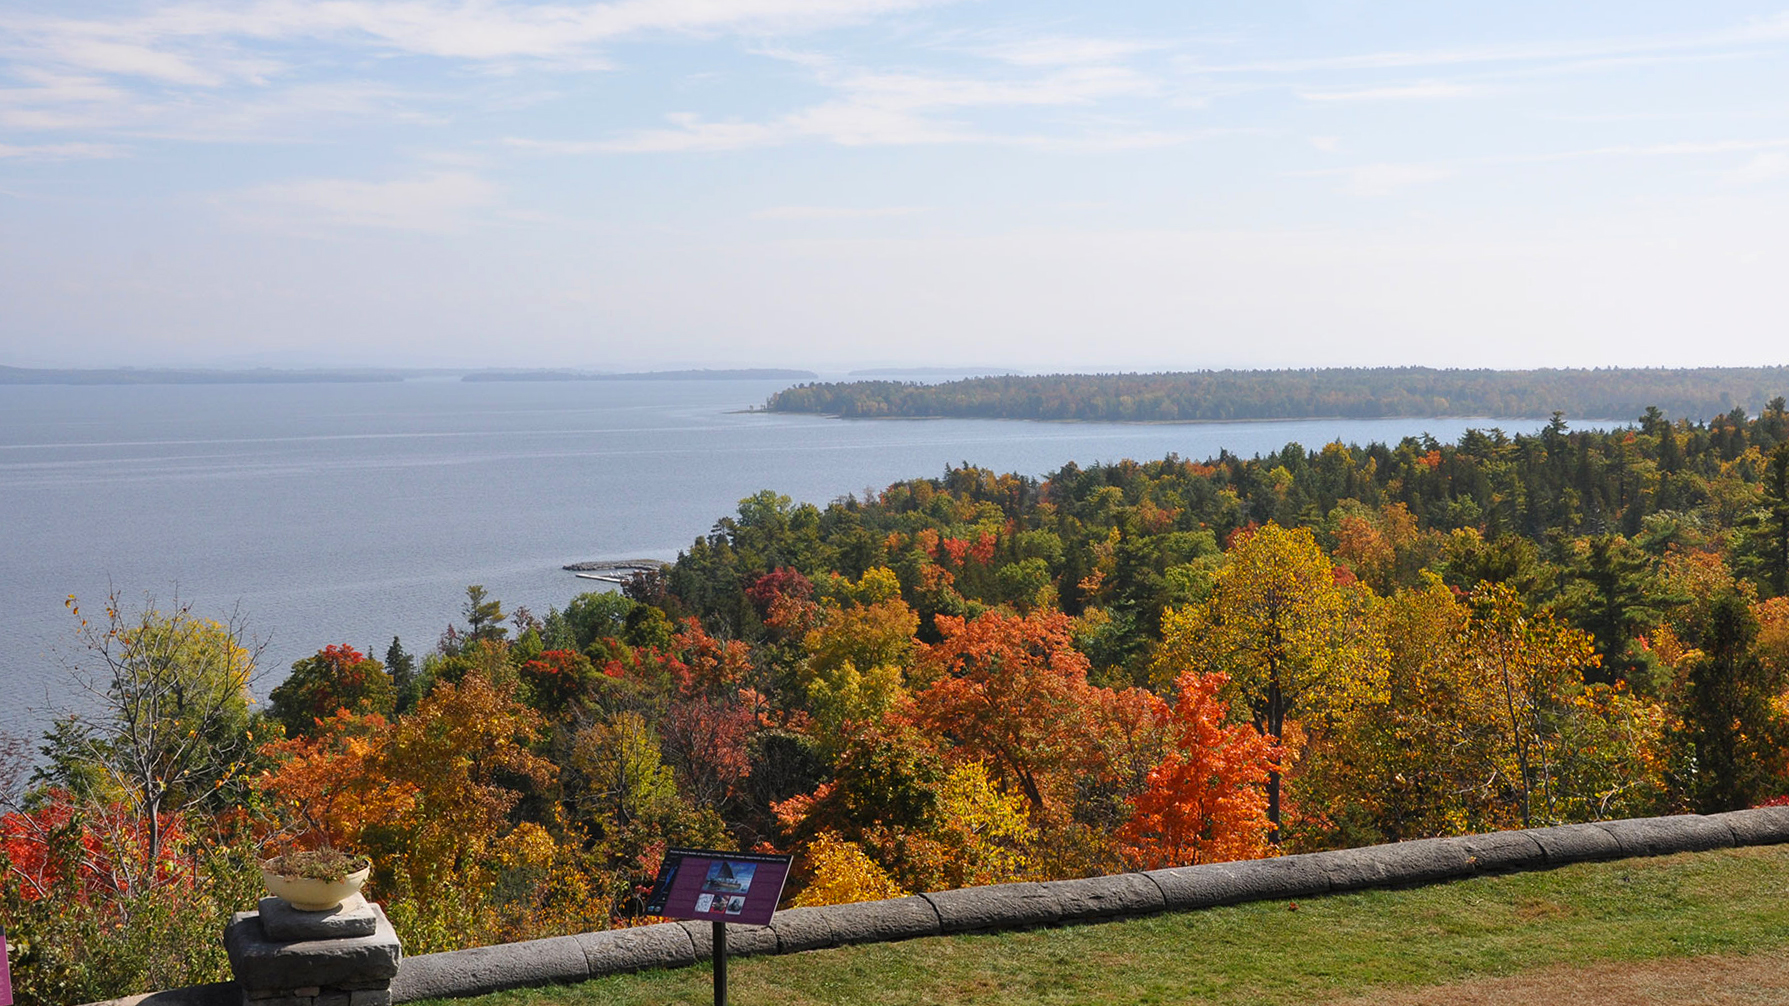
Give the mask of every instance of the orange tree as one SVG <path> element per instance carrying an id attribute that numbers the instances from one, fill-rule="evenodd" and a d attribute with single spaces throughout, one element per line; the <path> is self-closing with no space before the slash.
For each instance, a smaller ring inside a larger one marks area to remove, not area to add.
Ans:
<path id="1" fill-rule="evenodd" d="M 1308 529 L 1286 529 L 1270 522 L 1249 534 L 1239 534 L 1206 602 L 1170 612 L 1163 622 L 1163 641 L 1155 664 L 1158 681 L 1188 669 L 1222 672 L 1229 678 L 1228 694 L 1246 705 L 1258 730 L 1279 741 L 1291 716 L 1306 718 L 1318 724 L 1376 696 L 1385 687 L 1383 644 L 1375 627 L 1376 595 L 1362 583 L 1344 583 Z M 1281 814 L 1281 773 L 1276 767 L 1268 777 L 1268 815 L 1277 831 Z"/>
<path id="2" fill-rule="evenodd" d="M 373 713 L 358 715 L 344 709 L 315 722 L 310 734 L 263 745 L 262 756 L 272 764 L 261 775 L 261 790 L 272 798 L 273 806 L 297 831 L 293 841 L 304 847 L 334 847 L 361 853 L 367 831 L 389 829 L 414 810 L 418 792 L 416 785 L 387 778 L 384 764 L 392 728 L 383 716 Z"/>
<path id="3" fill-rule="evenodd" d="M 1280 759 L 1279 745 L 1248 724 L 1229 724 L 1230 706 L 1218 696 L 1226 683 L 1224 675 L 1188 672 L 1176 680 L 1177 698 L 1172 708 L 1161 711 L 1172 727 L 1173 747 L 1148 776 L 1146 788 L 1136 798 L 1133 816 L 1117 833 L 1128 859 L 1140 869 L 1252 858 L 1264 856 L 1271 850 L 1266 840 L 1270 826 L 1263 784 Z"/>
<path id="4" fill-rule="evenodd" d="M 999 782 L 1023 793 L 1035 820 L 1060 811 L 1075 777 L 1089 765 L 1087 717 L 1090 688 L 1086 680 L 1088 661 L 1072 644 L 1073 621 L 1058 611 L 1038 612 L 1024 618 L 991 611 L 972 620 L 940 614 L 934 621 L 944 640 L 922 649 L 921 666 L 936 681 L 915 696 L 912 708 L 913 721 L 924 730 L 948 740 L 953 760 L 985 761 Z"/>

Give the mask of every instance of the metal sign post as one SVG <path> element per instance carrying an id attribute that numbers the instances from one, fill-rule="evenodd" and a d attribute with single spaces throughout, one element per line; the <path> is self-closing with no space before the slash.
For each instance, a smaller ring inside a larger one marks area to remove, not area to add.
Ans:
<path id="1" fill-rule="evenodd" d="M 715 1006 L 726 1006 L 727 1000 L 727 923 L 768 926 L 779 902 L 791 863 L 791 856 L 692 849 L 667 849 L 645 907 L 645 914 L 712 923 L 712 950 Z"/>
<path id="2" fill-rule="evenodd" d="M 728 1000 L 727 956 L 726 939 L 726 922 L 716 920 L 712 924 L 712 947 L 714 983 L 713 999 L 715 1006 L 727 1006 Z"/>

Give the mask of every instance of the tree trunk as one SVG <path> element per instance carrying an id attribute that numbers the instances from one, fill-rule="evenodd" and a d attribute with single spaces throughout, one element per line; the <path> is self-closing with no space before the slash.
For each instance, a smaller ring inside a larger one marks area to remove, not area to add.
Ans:
<path id="1" fill-rule="evenodd" d="M 1268 799 L 1268 815 L 1270 823 L 1269 841 L 1277 846 L 1281 840 L 1281 772 L 1276 768 L 1270 771 L 1267 785 Z M 1283 698 L 1276 673 L 1269 683 L 1268 696 L 1268 732 L 1276 744 L 1280 741 L 1285 712 Z"/>

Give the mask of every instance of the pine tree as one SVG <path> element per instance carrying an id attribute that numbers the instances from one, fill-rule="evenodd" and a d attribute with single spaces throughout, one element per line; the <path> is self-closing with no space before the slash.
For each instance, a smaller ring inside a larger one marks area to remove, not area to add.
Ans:
<path id="1" fill-rule="evenodd" d="M 1783 596 L 1789 593 L 1789 442 L 1777 447 L 1772 453 L 1762 478 L 1763 506 L 1745 520 L 1738 549 L 1739 568 L 1753 577 L 1767 596 Z"/>
<path id="2" fill-rule="evenodd" d="M 1780 674 L 1773 673 L 1752 649 L 1760 626 L 1747 601 L 1735 592 L 1714 599 L 1699 628 L 1704 656 L 1690 669 L 1688 704 L 1685 717 L 1695 755 L 1694 795 L 1698 811 L 1708 813 L 1748 808 L 1763 794 L 1783 736 L 1784 724 L 1772 701 L 1781 688 Z"/>

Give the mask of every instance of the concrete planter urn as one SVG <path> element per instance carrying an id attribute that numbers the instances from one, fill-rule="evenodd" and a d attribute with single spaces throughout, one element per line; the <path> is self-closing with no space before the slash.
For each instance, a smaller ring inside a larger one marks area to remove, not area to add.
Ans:
<path id="1" fill-rule="evenodd" d="M 357 896 L 371 874 L 371 863 L 364 857 L 352 857 L 329 851 L 325 853 L 291 853 L 261 862 L 264 885 L 270 895 L 284 900 L 297 910 L 318 912 L 332 910 Z"/>

